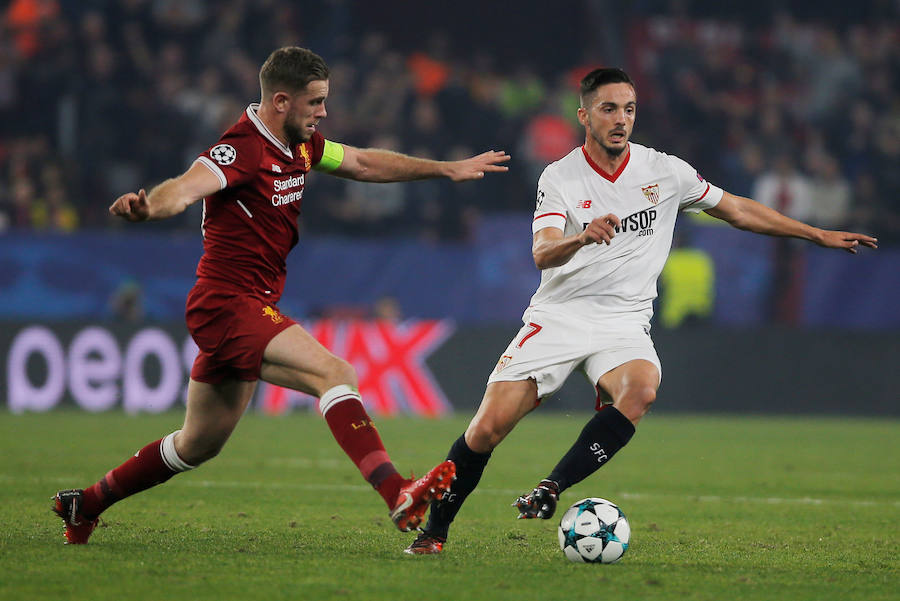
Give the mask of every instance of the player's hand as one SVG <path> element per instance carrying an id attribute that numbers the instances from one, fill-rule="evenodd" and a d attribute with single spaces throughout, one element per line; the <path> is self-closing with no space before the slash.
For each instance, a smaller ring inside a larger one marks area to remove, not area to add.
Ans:
<path id="1" fill-rule="evenodd" d="M 121 196 L 109 207 L 109 211 L 112 215 L 119 216 L 129 221 L 133 222 L 144 221 L 148 219 L 150 214 L 150 209 L 146 193 L 144 189 L 140 189 L 138 193 L 127 193 Z"/>
<path id="2" fill-rule="evenodd" d="M 609 245 L 612 239 L 615 235 L 615 228 L 620 226 L 620 219 L 615 215 L 611 213 L 601 217 L 597 218 L 591 221 L 579 236 L 582 245 L 586 245 L 594 243 L 604 243 Z"/>
<path id="3" fill-rule="evenodd" d="M 822 230 L 819 238 L 814 241 L 822 247 L 844 249 L 851 253 L 856 254 L 859 246 L 862 245 L 873 249 L 877 248 L 877 238 L 861 234 L 839 231 Z"/>
<path id="4" fill-rule="evenodd" d="M 483 178 L 486 172 L 503 172 L 508 171 L 508 167 L 500 164 L 509 161 L 511 157 L 504 151 L 495 151 L 491 150 L 467 159 L 447 163 L 448 169 L 447 175 L 452 181 L 457 182 Z"/>

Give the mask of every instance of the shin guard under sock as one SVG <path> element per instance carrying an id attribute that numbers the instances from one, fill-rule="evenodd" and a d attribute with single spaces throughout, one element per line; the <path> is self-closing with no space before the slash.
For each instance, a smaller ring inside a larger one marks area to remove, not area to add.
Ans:
<path id="1" fill-rule="evenodd" d="M 467 497 L 476 487 L 490 458 L 491 453 L 478 453 L 470 449 L 463 434 L 454 442 L 446 458 L 452 460 L 456 466 L 456 478 L 453 483 L 450 491 L 439 500 L 432 502 L 428 521 L 424 531 L 431 535 L 446 538 L 450 525 Z"/>
<path id="2" fill-rule="evenodd" d="M 179 457 L 174 448 L 174 437 L 178 430 L 161 439 L 148 444 L 120 466 L 110 471 L 99 481 L 84 491 L 82 511 L 86 517 L 96 517 L 115 502 L 164 482 L 176 474 L 194 468 Z"/>
<path id="3" fill-rule="evenodd" d="M 629 442 L 635 431 L 634 425 L 617 409 L 611 405 L 604 405 L 584 427 L 577 440 L 547 477 L 559 485 L 560 492 L 588 477 L 611 459 L 614 454 Z"/>
<path id="4" fill-rule="evenodd" d="M 374 424 L 365 410 L 357 390 L 347 385 L 339 385 L 325 392 L 320 399 L 319 407 L 336 441 L 355 464 L 365 479 L 378 491 L 391 509 L 404 481 L 393 465 Z"/>

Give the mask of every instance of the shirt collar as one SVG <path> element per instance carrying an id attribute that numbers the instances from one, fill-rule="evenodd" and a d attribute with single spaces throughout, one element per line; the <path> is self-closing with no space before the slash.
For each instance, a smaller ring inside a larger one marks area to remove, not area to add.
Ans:
<path id="1" fill-rule="evenodd" d="M 261 134 L 276 146 L 280 150 L 291 159 L 294 158 L 291 149 L 284 145 L 268 128 L 263 122 L 258 115 L 259 103 L 252 103 L 246 108 L 246 113 L 249 119 Z"/>

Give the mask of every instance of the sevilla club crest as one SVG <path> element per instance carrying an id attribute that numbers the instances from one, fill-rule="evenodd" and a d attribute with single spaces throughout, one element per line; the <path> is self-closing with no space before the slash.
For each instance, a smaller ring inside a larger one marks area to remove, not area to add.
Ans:
<path id="1" fill-rule="evenodd" d="M 659 201 L 659 184 L 654 184 L 649 186 L 643 187 L 641 189 L 644 195 L 651 204 L 657 205 Z"/>

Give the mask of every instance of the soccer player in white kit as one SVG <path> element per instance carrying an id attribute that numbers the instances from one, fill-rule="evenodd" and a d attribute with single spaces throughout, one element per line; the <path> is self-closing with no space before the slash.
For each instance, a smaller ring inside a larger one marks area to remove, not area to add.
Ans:
<path id="1" fill-rule="evenodd" d="M 753 200 L 732 195 L 705 181 L 692 167 L 679 158 L 629 142 L 636 115 L 636 93 L 631 79 L 620 69 L 603 68 L 592 71 L 581 81 L 581 104 L 577 115 L 586 132 L 585 144 L 546 168 L 539 180 L 533 226 L 533 257 L 543 277 L 523 317 L 524 325 L 501 356 L 490 377 L 482 403 L 463 436 L 454 442 L 447 457 L 457 465 L 457 477 L 451 493 L 432 503 L 428 524 L 405 552 L 413 554 L 441 553 L 450 525 L 468 494 L 475 488 L 492 452 L 519 420 L 559 389 L 574 369 L 581 369 L 597 389 L 597 411 L 567 453 L 533 491 L 516 499 L 520 518 L 551 518 L 560 493 L 595 472 L 631 439 L 637 424 L 655 400 L 662 370 L 649 333 L 657 280 L 667 259 L 678 212 L 706 212 L 740 229 L 769 235 L 794 237 L 855 253 L 859 244 L 876 249 L 876 239 L 865 235 L 819 229 L 789 218 Z"/>

